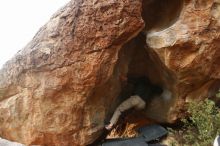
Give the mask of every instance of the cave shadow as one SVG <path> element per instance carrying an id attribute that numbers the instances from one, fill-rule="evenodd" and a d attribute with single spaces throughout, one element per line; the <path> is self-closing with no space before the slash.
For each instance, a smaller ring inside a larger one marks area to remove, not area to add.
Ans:
<path id="1" fill-rule="evenodd" d="M 146 34 L 151 31 L 161 31 L 173 25 L 178 19 L 180 15 L 184 5 L 184 0 L 150 0 L 148 1 L 144 0 L 143 3 L 142 17 L 145 22 L 145 27 L 142 32 L 139 33 L 137 37 L 133 38 L 133 39 L 123 46 L 119 53 L 118 58 L 117 64 L 114 70 L 112 77 L 103 86 L 97 87 L 96 92 L 92 94 L 94 98 L 88 101 L 92 106 L 99 106 L 104 103 L 104 112 L 105 120 L 104 124 L 107 124 L 112 115 L 113 115 L 114 111 L 120 103 L 129 97 L 131 91 L 128 87 L 124 88 L 124 82 L 120 80 L 120 75 L 125 75 L 129 78 L 133 78 L 144 77 L 148 78 L 152 85 L 157 85 L 161 89 L 166 88 L 172 91 L 175 85 L 176 78 L 172 72 L 168 69 L 166 67 L 161 59 L 155 51 L 146 45 Z M 147 119 L 155 123 L 165 123 L 167 120 L 167 114 L 175 99 L 168 101 L 161 100 L 159 96 L 152 96 L 147 104 L 147 109 L 141 112 L 136 112 L 132 110 L 127 111 L 118 123 L 119 126 L 121 123 L 121 131 L 123 131 L 123 123 L 129 122 L 123 117 L 131 116 L 134 122 L 141 119 Z M 89 146 L 95 146 L 102 141 L 109 135 L 109 131 L 103 129 L 100 135 L 102 136 L 97 136 L 96 141 Z M 112 86 L 114 89 L 114 93 L 108 93 L 110 91 L 111 92 Z M 95 118 L 92 116 L 91 121 Z M 101 99 L 100 97 L 106 97 Z M 134 115 L 140 115 L 138 117 Z M 160 91 L 158 94 L 162 93 Z M 111 106 L 108 104 L 111 103 Z M 124 90 L 128 90 L 125 92 Z M 105 93 L 109 94 L 107 95 Z"/>
<path id="2" fill-rule="evenodd" d="M 146 107 L 151 108 L 152 105 L 150 105 L 154 99 L 154 97 L 159 97 L 163 90 L 163 87 L 166 87 L 166 83 L 172 84 L 173 79 L 171 74 L 165 67 L 157 55 L 153 53 L 149 53 L 145 46 L 145 36 L 142 35 L 144 34 L 140 34 L 130 42 L 132 43 L 135 42 L 135 45 L 131 48 L 129 43 L 123 47 L 123 49 L 119 52 L 119 56 L 126 56 L 125 58 L 130 61 L 124 61 L 123 59 L 119 60 L 119 61 L 114 72 L 118 77 L 119 83 L 119 90 L 118 94 L 113 101 L 107 112 L 108 114 L 106 115 L 105 124 L 107 124 L 113 114 L 115 109 L 124 101 L 132 95 L 133 86 L 126 83 L 128 82 L 120 80 L 120 75 L 126 75 L 129 80 L 135 80 L 139 78 L 146 78 L 149 82 L 149 86 L 151 91 L 153 91 L 149 98 L 146 102 Z M 116 125 L 116 130 L 119 135 L 126 129 L 126 123 L 137 123 L 141 121 L 139 124 L 139 128 L 147 124 L 147 122 L 151 121 L 151 123 L 157 123 L 157 120 L 154 120 L 154 117 L 149 117 L 149 110 L 147 109 L 141 111 L 137 111 L 133 109 L 131 109 L 123 113 Z M 101 143 L 105 140 L 107 136 L 109 136 L 110 132 L 104 128 L 101 135 L 96 140 L 93 144 L 88 146 L 96 146 Z M 161 103 L 164 105 L 159 105 L 162 107 L 158 113 L 166 113 L 169 109 L 169 104 L 165 103 Z M 102 90 L 103 93 L 103 89 L 99 89 L 99 94 Z M 150 110 L 153 114 L 154 116 L 154 111 Z M 125 65 L 124 62 L 128 62 Z M 153 59 L 156 57 L 158 59 Z M 126 65 L 128 67 L 123 67 Z M 160 115 L 162 114 L 157 114 Z M 162 119 L 165 120 L 167 119 Z"/>

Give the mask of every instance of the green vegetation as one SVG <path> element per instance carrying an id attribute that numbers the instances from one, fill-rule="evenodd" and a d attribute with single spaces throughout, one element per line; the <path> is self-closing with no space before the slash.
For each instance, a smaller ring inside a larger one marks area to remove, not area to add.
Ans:
<path id="1" fill-rule="evenodd" d="M 220 98 L 220 89 L 219 91 L 216 95 L 217 98 Z"/>
<path id="2" fill-rule="evenodd" d="M 176 143 L 177 141 L 180 145 L 187 146 L 207 146 L 212 145 L 214 140 L 216 136 L 220 134 L 220 115 L 219 108 L 215 106 L 215 103 L 211 100 L 207 99 L 203 101 L 193 101 L 188 104 L 188 109 L 187 111 L 190 116 L 188 118 L 182 119 L 183 126 L 181 129 L 175 130 L 171 129 L 171 135 L 175 135 L 176 139 Z"/>
<path id="3" fill-rule="evenodd" d="M 190 115 L 189 119 L 184 119 L 182 120 L 184 124 L 184 133 L 183 137 L 184 141 L 187 145 L 198 146 L 207 146 L 212 145 L 213 142 L 216 136 L 216 135 L 220 134 L 220 116 L 219 109 L 216 107 L 214 102 L 210 100 L 206 99 L 206 100 L 198 102 L 191 102 L 188 107 L 188 112 Z"/>

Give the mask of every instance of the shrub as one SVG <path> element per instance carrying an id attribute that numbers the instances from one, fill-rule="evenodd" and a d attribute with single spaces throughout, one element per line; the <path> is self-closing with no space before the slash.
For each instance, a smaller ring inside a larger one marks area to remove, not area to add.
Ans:
<path id="1" fill-rule="evenodd" d="M 216 95 L 217 98 L 220 98 L 220 89 Z"/>
<path id="2" fill-rule="evenodd" d="M 199 146 L 207 146 L 212 145 L 213 142 L 216 136 L 216 135 L 220 134 L 220 116 L 219 109 L 216 107 L 214 102 L 208 99 L 206 99 L 206 100 L 198 102 L 194 101 L 188 104 L 188 112 L 191 116 L 187 119 L 182 120 L 184 124 L 183 135 L 183 140 L 186 145 Z"/>

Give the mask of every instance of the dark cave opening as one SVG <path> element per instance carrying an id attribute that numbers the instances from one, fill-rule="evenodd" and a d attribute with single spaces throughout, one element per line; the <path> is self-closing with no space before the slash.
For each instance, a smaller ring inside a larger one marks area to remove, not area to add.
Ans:
<path id="1" fill-rule="evenodd" d="M 145 77 L 149 80 L 151 84 L 159 87 L 158 95 L 156 95 L 146 104 L 146 109 L 140 112 L 141 111 L 129 110 L 118 122 L 117 129 L 113 132 L 109 134 L 105 132 L 92 144 L 95 145 L 101 141 L 106 138 L 106 136 L 115 138 L 126 137 L 125 132 L 127 127 L 125 125 L 135 123 L 139 127 L 147 124 L 158 123 L 164 124 L 168 122 L 167 115 L 175 99 L 161 99 L 160 95 L 164 88 L 169 89 L 172 93 L 172 88 L 174 88 L 175 81 L 175 77 L 171 71 L 167 69 L 163 62 L 156 52 L 151 48 L 147 46 L 146 41 L 146 33 L 149 31 L 160 31 L 169 27 L 177 21 L 183 7 L 184 1 L 182 0 L 147 0 L 149 1 L 143 0 L 143 7 L 142 16 L 145 22 L 145 27 L 141 33 L 126 44 L 122 48 L 119 53 L 118 61 L 111 79 L 109 81 L 104 87 L 97 90 L 96 97 L 97 98 L 101 97 L 103 92 L 108 92 L 112 84 L 114 84 L 115 90 L 114 90 L 116 97 L 111 93 L 108 97 L 105 94 L 107 101 L 99 100 L 99 103 L 95 103 L 98 105 L 103 102 L 107 104 L 104 105 L 109 105 L 109 103 L 113 103 L 110 107 L 106 109 L 105 123 L 107 123 L 113 114 L 118 105 L 127 98 L 128 98 L 132 89 L 128 89 L 123 85 L 127 83 L 121 80 L 121 76 L 124 76 L 128 78 L 132 78 Z"/>
<path id="2" fill-rule="evenodd" d="M 150 90 L 157 88 L 152 95 L 151 94 L 146 103 L 146 109 L 141 111 L 137 111 L 132 109 L 124 113 L 124 115 L 118 123 L 117 128 L 118 135 L 123 137 L 123 132 L 126 128 L 126 123 L 136 123 L 140 124 L 138 127 L 147 123 L 162 122 L 167 122 L 166 115 L 169 110 L 172 101 L 159 98 L 165 88 L 171 90 L 173 84 L 175 80 L 171 73 L 164 65 L 160 59 L 154 51 L 146 46 L 145 41 L 145 36 L 140 34 L 124 47 L 121 51 L 119 56 L 120 60 L 118 63 L 119 76 L 123 75 L 127 77 L 127 80 L 143 78 L 143 77 L 149 80 L 149 86 Z M 111 110 L 111 114 L 112 115 L 117 106 L 128 98 L 131 94 L 133 88 L 128 86 L 123 86 L 128 82 L 121 81 L 120 86 L 121 90 L 119 95 L 116 99 L 114 103 L 115 103 L 113 110 Z M 108 120 L 111 117 L 109 116 Z"/>
<path id="3" fill-rule="evenodd" d="M 117 94 L 109 108 L 106 115 L 105 124 L 107 124 L 111 118 L 116 108 L 125 100 L 131 95 L 132 89 L 127 86 L 125 86 L 127 81 L 122 81 L 120 76 L 126 76 L 127 80 L 134 79 L 134 80 L 143 77 L 147 78 L 149 81 L 150 87 L 157 86 L 158 90 L 156 92 L 155 96 L 150 97 L 146 104 L 146 109 L 139 111 L 132 109 L 124 112 L 117 123 L 116 128 L 112 134 L 107 131 L 101 134 L 93 144 L 95 146 L 106 138 L 111 137 L 117 138 L 126 137 L 123 132 L 127 130 L 127 125 L 136 123 L 137 128 L 147 124 L 160 123 L 164 123 L 167 119 L 166 115 L 169 110 L 172 101 L 168 101 L 160 98 L 159 96 L 162 92 L 164 87 L 168 88 L 168 89 L 172 88 L 174 80 L 172 74 L 164 65 L 157 54 L 151 49 L 146 46 L 145 37 L 141 32 L 137 37 L 133 39 L 123 47 L 119 53 L 119 59 L 116 66 L 113 74 L 113 78 L 108 83 L 106 86 L 111 86 L 114 82 L 114 86 L 118 89 L 114 91 L 118 93 Z M 103 91 L 102 87 L 97 93 L 97 97 L 101 97 L 99 94 L 103 93 L 106 89 L 110 89 L 105 87 Z M 102 103 L 104 101 L 98 100 Z"/>
<path id="4" fill-rule="evenodd" d="M 153 85 L 159 86 L 162 90 L 165 88 L 171 91 L 175 82 L 175 78 L 172 73 L 172 72 L 168 70 L 156 52 L 152 49 L 147 46 L 146 41 L 146 33 L 149 31 L 160 31 L 169 27 L 175 23 L 179 19 L 184 4 L 184 0 L 166 0 L 162 1 L 158 0 L 150 0 L 148 1 L 143 1 L 143 7 L 142 16 L 145 22 L 145 27 L 143 31 L 145 33 L 141 33 L 135 38 L 126 45 L 124 47 L 121 51 L 119 55 L 119 59 L 118 66 L 120 74 L 125 74 L 129 78 L 133 78 L 144 77 L 148 78 Z M 168 100 L 160 98 L 159 94 L 154 96 L 147 104 L 147 108 L 140 114 L 142 115 L 137 118 L 136 112 L 129 112 L 130 114 L 128 119 L 133 122 L 142 121 L 141 118 L 149 120 L 147 121 L 152 121 L 161 123 L 165 123 L 170 120 L 167 119 L 167 115 L 172 104 L 175 99 L 170 99 Z M 127 98 L 129 93 L 124 96 L 117 96 L 121 98 L 116 99 L 116 105 L 117 105 Z M 123 91 L 123 87 L 121 85 L 121 91 Z M 114 109 L 118 106 L 114 106 Z M 129 123 L 129 121 L 124 121 L 127 122 Z"/>

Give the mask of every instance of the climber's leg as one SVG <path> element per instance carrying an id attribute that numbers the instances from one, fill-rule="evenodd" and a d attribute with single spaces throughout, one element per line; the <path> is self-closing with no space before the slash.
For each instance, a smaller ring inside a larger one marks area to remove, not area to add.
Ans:
<path id="1" fill-rule="evenodd" d="M 110 124 L 106 126 L 107 127 L 105 128 L 110 130 L 113 126 L 114 125 L 117 123 L 119 116 L 120 118 L 121 113 L 129 109 L 133 108 L 140 109 L 138 110 L 146 108 L 145 107 L 145 103 L 146 105 L 145 101 L 138 96 L 132 96 L 126 100 L 119 105 L 115 111 L 110 121 Z"/>

